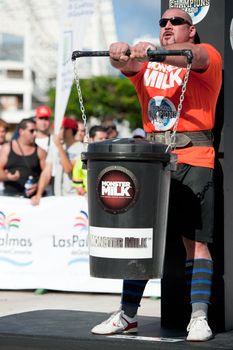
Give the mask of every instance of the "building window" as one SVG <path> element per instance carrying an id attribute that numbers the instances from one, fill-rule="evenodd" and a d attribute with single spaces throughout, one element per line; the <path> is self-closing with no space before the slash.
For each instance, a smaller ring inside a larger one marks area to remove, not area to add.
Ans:
<path id="1" fill-rule="evenodd" d="M 7 78 L 12 79 L 23 79 L 23 71 L 21 70 L 9 70 L 8 68 L 7 73 Z"/>
<path id="2" fill-rule="evenodd" d="M 23 36 L 19 36 L 6 33 L 0 33 L 0 60 L 8 60 L 20 62 L 23 62 L 24 42 Z"/>
<path id="3" fill-rule="evenodd" d="M 23 107 L 23 95 L 0 95 L 0 111 L 4 112 L 7 111 L 14 111 L 21 110 Z"/>

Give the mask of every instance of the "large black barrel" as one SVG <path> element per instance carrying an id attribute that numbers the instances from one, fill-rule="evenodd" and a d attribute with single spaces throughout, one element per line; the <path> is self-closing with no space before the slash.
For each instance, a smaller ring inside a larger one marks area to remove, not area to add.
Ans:
<path id="1" fill-rule="evenodd" d="M 88 145 L 87 152 L 83 153 L 82 157 L 87 166 L 88 188 L 89 226 L 90 260 L 90 272 L 92 277 L 127 279 L 143 279 L 160 278 L 162 274 L 165 246 L 171 165 L 174 160 L 173 155 L 166 152 L 166 145 L 157 143 L 151 143 L 145 140 L 127 139 L 113 139 Z"/>

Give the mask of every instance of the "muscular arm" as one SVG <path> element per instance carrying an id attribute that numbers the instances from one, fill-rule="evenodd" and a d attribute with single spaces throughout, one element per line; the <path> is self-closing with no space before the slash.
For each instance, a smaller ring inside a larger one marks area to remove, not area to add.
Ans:
<path id="1" fill-rule="evenodd" d="M 0 151 L 0 181 L 16 181 L 19 179 L 20 175 L 19 171 L 17 169 L 13 174 L 7 171 L 9 170 L 5 169 L 8 160 L 8 156 L 10 151 L 10 145 L 11 144 L 7 143 L 3 145 Z"/>
<path id="2" fill-rule="evenodd" d="M 43 194 L 45 189 L 49 183 L 51 179 L 52 173 L 52 164 L 48 162 L 44 164 L 46 165 L 40 175 L 39 182 L 38 180 L 38 185 L 36 194 L 32 197 L 31 198 L 31 204 L 34 205 L 38 205 Z"/>
<path id="3" fill-rule="evenodd" d="M 208 67 L 210 62 L 209 55 L 205 47 L 200 44 L 195 44 L 188 42 L 184 43 L 177 43 L 169 45 L 167 45 L 163 48 L 166 50 L 178 50 L 189 49 L 191 50 L 193 55 L 192 66 L 192 70 L 199 71 L 205 71 Z M 165 61 L 165 63 L 176 66 L 181 67 L 186 67 L 187 65 L 187 58 L 184 56 L 166 56 Z"/>
<path id="4" fill-rule="evenodd" d="M 0 181 L 4 181 L 7 180 L 7 174 L 5 169 L 5 165 L 6 167 L 9 151 L 9 146 L 10 145 L 6 144 L 4 145 L 3 145 L 0 151 Z"/>
<path id="5" fill-rule="evenodd" d="M 154 50 L 159 48 L 149 42 L 140 42 L 135 45 L 131 47 L 125 43 L 115 43 L 111 45 L 109 50 L 110 54 L 110 61 L 113 67 L 117 68 L 128 75 L 137 73 L 141 68 L 144 61 L 149 61 L 146 53 L 148 48 Z M 199 71 L 204 71 L 208 68 L 210 61 L 208 53 L 204 46 L 200 44 L 194 44 L 190 42 L 186 42 L 184 43 L 176 43 L 164 46 L 163 48 L 159 47 L 160 51 L 161 49 L 170 50 L 179 50 L 188 49 L 192 50 L 193 55 L 192 66 L 192 70 Z M 187 67 L 187 60 L 186 56 L 165 56 L 165 63 L 168 64 L 180 67 Z M 127 51 L 130 51 L 130 56 L 126 55 Z"/>
<path id="6" fill-rule="evenodd" d="M 65 173 L 70 174 L 72 172 L 73 166 L 72 162 L 69 159 L 64 149 L 62 143 L 61 145 L 60 139 L 58 135 L 54 135 L 54 137 L 53 139 L 56 146 L 59 154 L 60 162 Z"/>
<path id="7" fill-rule="evenodd" d="M 47 152 L 41 148 L 39 147 L 38 146 L 37 151 L 38 157 L 40 162 L 40 166 L 42 170 L 44 169 L 46 164 L 45 161 L 47 154 Z"/>

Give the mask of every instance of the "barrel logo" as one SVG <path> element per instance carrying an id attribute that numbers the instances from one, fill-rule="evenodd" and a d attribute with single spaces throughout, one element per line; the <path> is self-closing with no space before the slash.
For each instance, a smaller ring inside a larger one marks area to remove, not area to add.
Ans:
<path id="1" fill-rule="evenodd" d="M 137 191 L 137 181 L 133 173 L 127 169 L 123 167 L 119 166 L 111 166 L 113 167 L 108 167 L 101 172 L 98 178 L 98 185 L 97 187 L 98 197 L 105 210 L 115 214 L 121 212 L 125 212 L 135 203 Z"/>

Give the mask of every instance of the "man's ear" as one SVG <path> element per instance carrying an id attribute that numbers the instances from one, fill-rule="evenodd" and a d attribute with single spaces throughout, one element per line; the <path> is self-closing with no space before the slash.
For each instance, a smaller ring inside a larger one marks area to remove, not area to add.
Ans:
<path id="1" fill-rule="evenodd" d="M 196 30 L 195 26 L 191 25 L 189 28 L 189 33 L 190 31 L 189 35 L 190 37 L 194 42 L 194 38 L 196 34 Z"/>

